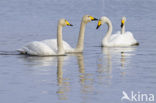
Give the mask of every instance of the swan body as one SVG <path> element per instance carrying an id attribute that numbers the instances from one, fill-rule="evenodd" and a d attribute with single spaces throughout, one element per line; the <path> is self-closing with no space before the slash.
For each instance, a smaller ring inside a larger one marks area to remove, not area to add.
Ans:
<path id="1" fill-rule="evenodd" d="M 128 31 L 123 34 L 125 35 L 121 35 L 121 33 L 119 30 L 118 32 L 114 34 L 109 38 L 108 42 L 105 42 L 103 39 L 102 44 L 102 46 L 106 46 L 111 47 L 112 45 L 112 47 L 116 46 L 119 47 L 128 46 L 137 45 L 138 43 L 135 39 L 132 33 Z"/>
<path id="2" fill-rule="evenodd" d="M 44 43 L 54 50 L 57 51 L 57 39 L 49 39 L 47 40 L 43 40 L 42 42 Z M 66 41 L 62 41 L 64 50 L 66 51 L 64 52 L 72 51 L 73 49 Z"/>
<path id="3" fill-rule="evenodd" d="M 70 47 L 67 43 L 62 40 L 62 27 L 67 26 L 65 25 L 72 26 L 68 21 L 64 19 L 60 19 L 58 22 L 57 33 L 57 39 L 52 39 L 40 41 L 34 41 L 29 43 L 20 49 L 16 50 L 22 54 L 34 55 L 38 56 L 42 56 L 57 55 L 65 55 L 65 51 L 63 46 L 67 47 L 65 48 L 70 48 Z"/>
<path id="4" fill-rule="evenodd" d="M 32 42 L 28 44 L 21 49 L 18 49 L 18 51 L 22 54 L 37 55 L 52 55 L 57 53 L 58 46 L 56 45 L 59 43 L 56 43 L 60 40 L 54 39 L 47 39 L 49 40 L 38 41 Z M 61 39 L 62 44 L 61 42 L 62 47 L 60 47 L 64 49 L 62 54 L 65 53 L 72 53 L 83 52 L 84 44 L 84 40 L 85 28 L 87 23 L 92 21 L 99 20 L 93 17 L 88 15 L 84 15 L 82 19 L 80 29 L 79 36 L 77 44 L 77 47 L 76 48 L 72 48 L 68 43 L 62 40 Z M 57 31 L 61 34 L 62 33 L 61 29 L 60 31 Z M 59 34 L 58 37 L 59 39 Z"/>
<path id="5" fill-rule="evenodd" d="M 17 50 L 22 54 L 37 55 L 43 56 L 44 54 L 44 56 L 47 55 L 53 55 L 57 53 L 57 39 L 46 39 L 48 40 L 38 41 L 34 41 L 29 43 L 22 48 Z M 67 42 L 63 41 L 62 40 L 63 44 L 63 46 L 65 49 L 66 47 L 65 52 L 72 51 L 73 49 Z"/>
<path id="6" fill-rule="evenodd" d="M 102 24 L 106 23 L 108 25 L 108 29 L 107 33 L 103 39 L 102 42 L 102 46 L 111 47 L 121 47 L 130 46 L 137 45 L 139 44 L 134 37 L 132 33 L 128 31 L 129 32 L 125 32 L 125 23 L 126 19 L 124 16 L 122 19 L 121 27 L 121 31 L 119 31 L 116 33 L 112 35 L 112 25 L 111 21 L 106 17 L 104 16 L 100 18 L 97 26 L 97 30 Z"/>

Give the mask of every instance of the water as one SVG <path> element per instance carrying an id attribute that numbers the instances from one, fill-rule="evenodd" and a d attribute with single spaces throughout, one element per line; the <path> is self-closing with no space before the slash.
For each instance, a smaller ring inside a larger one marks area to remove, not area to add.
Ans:
<path id="1" fill-rule="evenodd" d="M 155 19 L 156 15 L 155 11 L 156 9 L 156 0 L 97 0 L 79 0 L 75 1 L 71 0 L 59 0 L 61 1 L 53 0 L 0 0 L 0 49 L 1 53 L 0 58 L 0 102 L 3 103 L 77 103 L 105 103 L 103 102 L 112 103 L 121 103 L 122 91 L 127 92 L 129 96 L 131 91 L 145 93 L 151 93 L 156 95 L 156 46 L 155 42 L 156 36 L 156 23 Z M 42 40 L 56 37 L 56 32 L 57 20 L 61 18 L 65 18 L 75 26 L 71 27 L 64 27 L 63 32 L 64 40 L 68 42 L 73 47 L 75 47 L 78 36 L 79 28 L 81 19 L 84 14 L 89 14 L 95 17 L 107 16 L 112 20 L 114 33 L 120 29 L 121 16 L 127 16 L 126 29 L 132 32 L 137 40 L 139 41 L 140 45 L 136 47 L 120 48 L 100 48 L 101 41 L 107 28 L 106 24 L 98 30 L 95 29 L 98 22 L 92 22 L 87 24 L 85 35 L 85 48 L 83 54 L 79 54 L 57 57 L 32 57 L 20 55 L 2 55 L 2 52 L 6 54 L 17 54 L 13 52 L 25 44 L 25 43 L 36 40 Z"/>

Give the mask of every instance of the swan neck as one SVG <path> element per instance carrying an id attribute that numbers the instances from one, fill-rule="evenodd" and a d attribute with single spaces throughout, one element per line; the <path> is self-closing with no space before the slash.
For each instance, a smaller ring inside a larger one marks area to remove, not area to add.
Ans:
<path id="1" fill-rule="evenodd" d="M 85 23 L 82 21 L 81 23 L 79 35 L 76 49 L 77 50 L 80 52 L 82 52 L 84 47 L 84 36 L 86 23 Z"/>
<path id="2" fill-rule="evenodd" d="M 58 24 L 57 33 L 57 44 L 58 50 L 58 54 L 63 54 L 64 52 L 63 44 L 62 39 L 62 26 Z"/>
<path id="3" fill-rule="evenodd" d="M 121 29 L 121 34 L 124 34 L 125 32 L 125 23 Z"/>
<path id="4" fill-rule="evenodd" d="M 107 42 L 110 37 L 112 33 L 112 24 L 110 20 L 107 20 L 106 23 L 108 27 L 108 28 L 107 32 L 104 38 L 105 42 L 106 40 Z"/>

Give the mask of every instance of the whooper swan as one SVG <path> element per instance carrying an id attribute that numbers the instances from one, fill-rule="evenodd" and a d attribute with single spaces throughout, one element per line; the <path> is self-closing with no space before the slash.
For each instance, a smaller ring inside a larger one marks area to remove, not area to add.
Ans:
<path id="1" fill-rule="evenodd" d="M 68 44 L 62 40 L 62 28 L 67 25 L 68 26 L 72 26 L 72 24 L 71 24 L 65 19 L 61 19 L 58 21 L 57 32 L 57 39 L 52 39 L 40 41 L 34 41 L 29 43 L 20 49 L 16 50 L 22 54 L 32 55 L 41 56 L 57 55 L 65 55 L 65 51 L 63 46 L 66 45 L 68 46 Z"/>
<path id="2" fill-rule="evenodd" d="M 109 18 L 108 18 L 104 16 L 100 18 L 98 22 L 97 28 L 95 29 L 97 29 L 102 25 L 105 23 L 108 25 L 108 30 L 105 36 L 102 41 L 102 46 L 111 47 L 124 47 L 128 46 L 139 45 L 139 44 L 135 39 L 133 36 L 134 35 L 130 32 L 125 32 L 125 27 L 126 17 L 123 17 L 121 21 L 121 32 L 117 32 L 116 34 L 112 35 L 112 24 Z"/>

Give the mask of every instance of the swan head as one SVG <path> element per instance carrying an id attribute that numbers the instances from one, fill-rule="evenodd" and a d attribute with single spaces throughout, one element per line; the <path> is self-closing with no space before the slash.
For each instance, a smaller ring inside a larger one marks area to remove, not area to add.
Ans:
<path id="1" fill-rule="evenodd" d="M 104 16 L 100 18 L 97 25 L 96 29 L 97 29 L 106 22 L 106 24 L 109 20 L 110 21 L 108 17 Z"/>
<path id="2" fill-rule="evenodd" d="M 99 19 L 93 17 L 89 15 L 84 15 L 82 19 L 82 21 L 86 23 L 87 24 L 89 22 L 94 21 Z"/>
<path id="3" fill-rule="evenodd" d="M 124 26 L 126 21 L 126 17 L 124 17 L 126 16 L 122 17 L 121 22 L 121 28 L 123 28 L 123 26 Z"/>
<path id="4" fill-rule="evenodd" d="M 60 19 L 58 23 L 60 23 L 58 24 L 64 27 L 65 26 L 73 26 L 73 25 L 69 23 L 66 19 L 62 18 L 63 19 Z"/>

